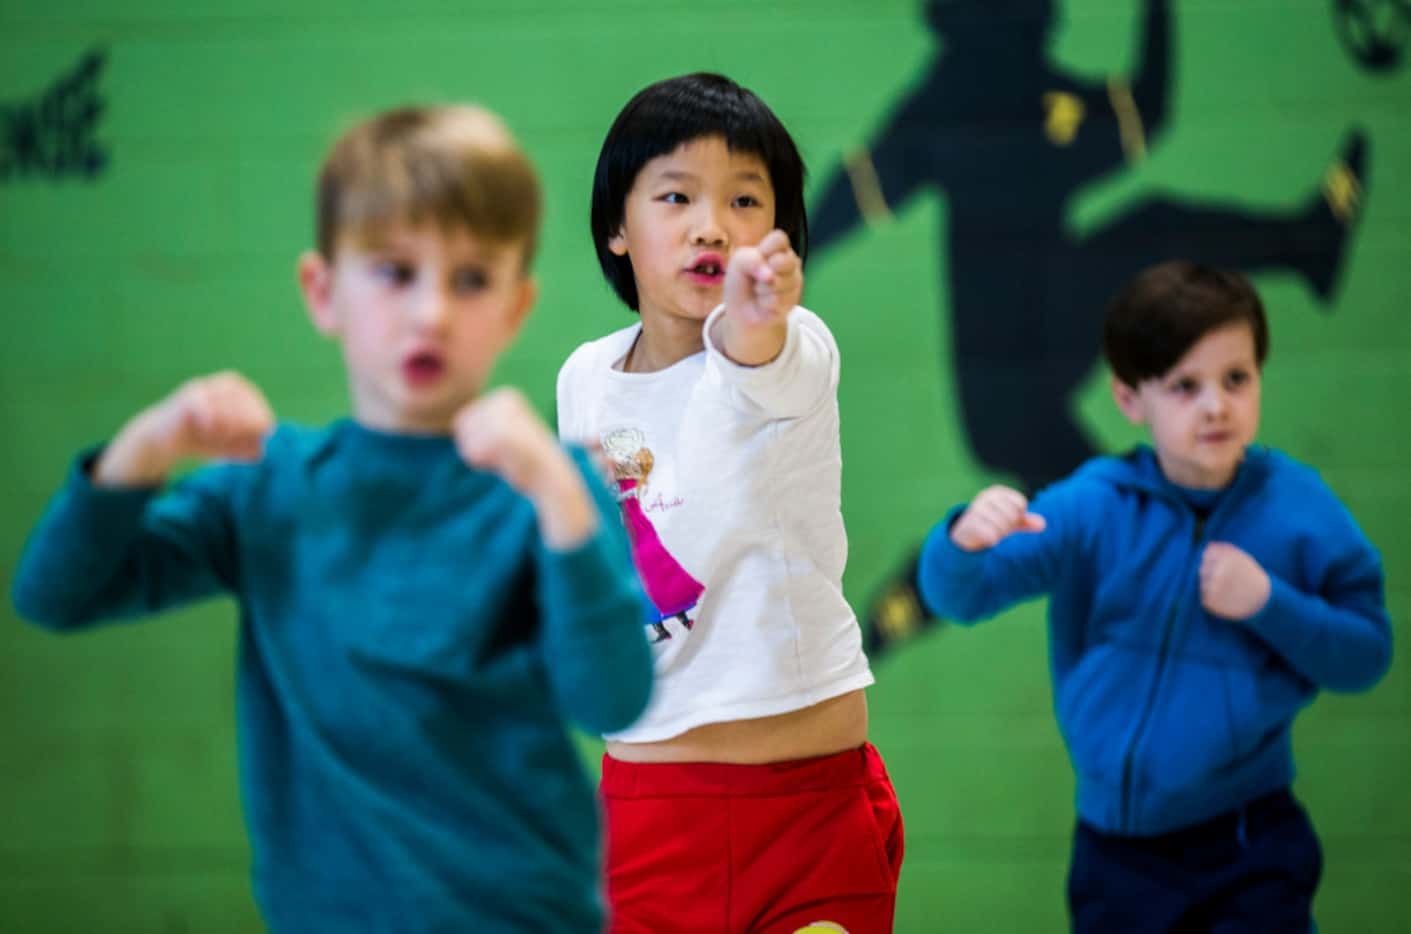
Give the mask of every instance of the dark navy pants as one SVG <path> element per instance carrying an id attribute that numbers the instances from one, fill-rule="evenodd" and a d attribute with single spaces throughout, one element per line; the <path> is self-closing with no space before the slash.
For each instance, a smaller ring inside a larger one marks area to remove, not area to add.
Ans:
<path id="1" fill-rule="evenodd" d="M 1157 934 L 1275 934 L 1303 934 L 1314 929 L 1310 907 L 1322 870 L 1322 850 L 1305 812 L 1288 791 L 1279 791 L 1254 800 L 1241 808 L 1188 828 L 1153 837 L 1124 837 L 1104 833 L 1078 821 L 1068 882 L 1069 909 L 1075 934 Z"/>

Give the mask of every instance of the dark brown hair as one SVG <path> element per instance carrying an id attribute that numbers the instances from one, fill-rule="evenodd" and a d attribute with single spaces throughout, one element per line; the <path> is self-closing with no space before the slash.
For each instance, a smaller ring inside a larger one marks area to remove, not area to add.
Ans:
<path id="1" fill-rule="evenodd" d="M 1269 336 L 1263 303 L 1244 274 L 1184 260 L 1172 260 L 1146 268 L 1129 281 L 1112 300 L 1106 314 L 1103 338 L 1104 353 L 1117 379 L 1131 387 L 1166 374 L 1206 333 L 1234 324 L 1246 324 L 1252 332 L 1257 364 L 1262 367 L 1269 350 Z"/>

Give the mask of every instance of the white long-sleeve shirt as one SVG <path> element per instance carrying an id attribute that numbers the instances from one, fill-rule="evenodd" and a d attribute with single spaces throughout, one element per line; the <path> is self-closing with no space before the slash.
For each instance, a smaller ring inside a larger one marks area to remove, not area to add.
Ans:
<path id="1" fill-rule="evenodd" d="M 873 683 L 856 619 L 841 591 L 847 544 L 841 512 L 841 461 L 837 396 L 840 353 L 826 325 L 813 313 L 798 306 L 789 313 L 786 341 L 777 359 L 759 367 L 741 366 L 729 360 L 711 340 L 711 329 L 724 310 L 718 307 L 705 322 L 705 349 L 655 373 L 625 373 L 618 367 L 640 331 L 639 323 L 578 347 L 561 368 L 557 389 L 559 432 L 565 440 L 602 443 L 629 498 L 635 498 L 641 514 L 625 517 L 630 527 L 644 516 L 662 550 L 703 588 L 695 607 L 680 615 L 661 621 L 671 638 L 656 642 L 656 678 L 649 708 L 634 725 L 608 738 L 626 742 L 660 741 L 707 723 L 756 718 L 798 710 Z M 652 559 L 639 555 L 638 570 L 650 576 Z"/>

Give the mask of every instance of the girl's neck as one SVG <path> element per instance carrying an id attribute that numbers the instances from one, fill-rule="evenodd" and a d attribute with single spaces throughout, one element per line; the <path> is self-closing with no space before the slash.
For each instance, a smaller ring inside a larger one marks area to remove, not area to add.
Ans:
<path id="1" fill-rule="evenodd" d="M 665 369 L 688 357 L 700 352 L 704 349 L 702 322 L 687 319 L 649 320 L 644 317 L 641 328 L 623 360 L 622 371 L 629 373 L 649 373 Z"/>

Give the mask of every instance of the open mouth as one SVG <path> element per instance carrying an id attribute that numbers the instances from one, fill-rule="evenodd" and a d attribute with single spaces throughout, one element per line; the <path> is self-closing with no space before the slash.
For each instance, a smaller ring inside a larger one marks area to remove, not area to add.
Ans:
<path id="1" fill-rule="evenodd" d="M 696 259 L 685 271 L 696 281 L 712 284 L 722 280 L 724 272 L 724 262 L 722 258 L 713 254 L 707 254 Z"/>
<path id="2" fill-rule="evenodd" d="M 409 355 L 403 360 L 402 367 L 403 375 L 407 382 L 416 385 L 426 385 L 437 381 L 445 371 L 445 364 L 440 355 L 431 351 L 419 351 Z"/>

